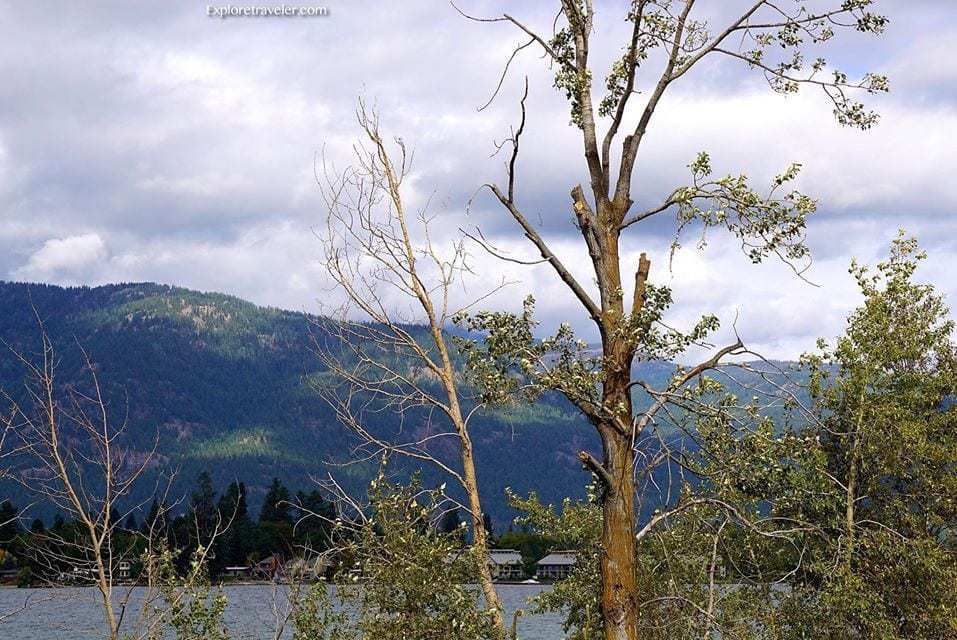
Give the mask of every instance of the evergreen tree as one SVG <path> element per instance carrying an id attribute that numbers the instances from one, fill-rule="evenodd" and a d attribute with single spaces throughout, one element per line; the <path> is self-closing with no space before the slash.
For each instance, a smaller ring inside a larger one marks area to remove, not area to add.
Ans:
<path id="1" fill-rule="evenodd" d="M 290 501 L 291 497 L 289 490 L 280 482 L 278 478 L 274 478 L 266 494 L 260 514 L 259 521 L 262 523 L 274 523 L 293 524 Z"/>
<path id="2" fill-rule="evenodd" d="M 464 532 L 462 529 L 462 521 L 457 507 L 448 510 L 443 514 L 438 526 L 438 531 L 443 534 L 447 535 L 454 536 L 460 539 L 464 538 Z"/>
<path id="3" fill-rule="evenodd" d="M 4 500 L 0 505 L 0 548 L 9 548 L 14 542 L 21 529 L 18 515 L 18 511 L 9 500 Z"/>
<path id="4" fill-rule="evenodd" d="M 226 521 L 243 521 L 248 519 L 247 494 L 245 484 L 234 481 L 231 482 L 226 491 L 220 498 L 218 506 L 219 512 L 222 518 Z"/>
<path id="5" fill-rule="evenodd" d="M 291 552 L 294 545 L 294 538 L 292 510 L 290 502 L 291 496 L 290 491 L 275 477 L 266 494 L 259 518 L 257 540 L 259 553 L 264 556 L 269 554 L 282 556 Z"/>
<path id="6" fill-rule="evenodd" d="M 154 498 L 152 502 L 148 513 L 146 517 L 142 522 L 140 530 L 143 535 L 150 535 L 152 529 L 154 533 L 159 534 L 166 529 L 160 521 L 161 515 L 161 508 L 159 502 Z M 166 512 L 164 507 L 163 512 Z"/>
<path id="7" fill-rule="evenodd" d="M 257 528 L 248 515 L 246 488 L 244 484 L 233 480 L 219 500 L 218 508 L 222 520 L 228 527 L 221 539 L 219 545 L 220 553 L 218 558 L 223 566 L 245 566 L 248 554 L 253 549 L 255 539 L 258 534 Z"/>
<path id="8" fill-rule="evenodd" d="M 208 472 L 202 471 L 197 478 L 197 488 L 191 493 L 189 518 L 199 537 L 199 544 L 207 544 L 219 525 L 219 514 L 216 503 L 216 493 L 213 488 L 211 478 Z"/>
<path id="9" fill-rule="evenodd" d="M 332 528 L 336 515 L 335 505 L 324 498 L 319 490 L 314 490 L 308 493 L 301 491 L 297 492 L 294 514 L 296 519 L 295 528 L 295 536 L 298 544 L 306 546 L 315 551 L 321 551 L 329 548 Z"/>

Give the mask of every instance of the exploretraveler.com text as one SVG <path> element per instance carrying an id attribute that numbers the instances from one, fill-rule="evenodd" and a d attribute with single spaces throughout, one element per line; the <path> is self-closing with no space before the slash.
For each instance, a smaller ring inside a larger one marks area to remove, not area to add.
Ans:
<path id="1" fill-rule="evenodd" d="M 328 7 L 323 6 L 289 5 L 285 4 L 269 5 L 251 5 L 247 6 L 228 4 L 224 5 L 207 5 L 207 16 L 216 17 L 223 19 L 235 17 L 324 17 L 329 15 Z"/>

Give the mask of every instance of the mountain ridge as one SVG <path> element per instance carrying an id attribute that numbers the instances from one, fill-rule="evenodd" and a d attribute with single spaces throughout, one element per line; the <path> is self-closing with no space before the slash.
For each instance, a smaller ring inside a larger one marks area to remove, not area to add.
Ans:
<path id="1" fill-rule="evenodd" d="M 180 472 L 175 490 L 182 495 L 200 469 L 210 471 L 219 489 L 234 478 L 248 483 L 251 503 L 255 507 L 274 475 L 293 488 L 307 488 L 313 478 L 334 470 L 359 486 L 371 470 L 329 466 L 319 462 L 344 463 L 357 442 L 345 428 L 337 424 L 333 412 L 308 385 L 308 378 L 326 373 L 313 351 L 314 341 L 322 332 L 323 317 L 271 307 L 263 307 L 234 296 L 156 283 L 120 283 L 97 286 L 60 287 L 56 285 L 0 281 L 0 337 L 14 349 L 33 353 L 40 337 L 36 314 L 61 352 L 61 375 L 65 381 L 80 380 L 82 365 L 76 352 L 77 343 L 90 353 L 114 407 L 129 406 L 129 447 L 145 452 L 155 436 L 159 437 L 158 461 Z M 588 479 L 575 457 L 580 448 L 595 448 L 598 443 L 577 411 L 562 400 L 518 407 L 513 413 L 491 412 L 477 421 L 474 436 L 490 513 L 500 526 L 511 518 L 503 497 L 506 485 L 518 491 L 538 489 L 545 499 L 559 500 L 566 495 L 581 496 Z M 22 386 L 22 371 L 7 353 L 0 357 L 0 386 L 6 389 Z M 402 428 L 432 428 L 414 414 Z M 375 426 L 385 430 L 401 428 L 397 418 Z"/>
<path id="2" fill-rule="evenodd" d="M 0 281 L 0 338 L 14 349 L 33 353 L 40 338 L 37 315 L 61 352 L 61 375 L 68 383 L 83 378 L 77 346 L 82 345 L 95 363 L 112 408 L 123 407 L 129 422 L 125 445 L 144 456 L 158 437 L 157 463 L 151 473 L 178 469 L 172 495 L 186 495 L 197 473 L 208 470 L 219 490 L 235 479 L 247 483 L 251 507 L 256 508 L 274 476 L 295 490 L 309 488 L 313 479 L 333 472 L 351 490 L 362 491 L 375 463 L 346 466 L 357 441 L 308 382 L 328 374 L 314 352 L 316 340 L 324 340 L 329 319 L 307 313 L 257 305 L 236 296 L 149 282 L 67 287 L 46 284 Z M 520 494 L 535 490 L 546 503 L 583 497 L 590 478 L 577 457 L 583 448 L 597 455 L 601 449 L 596 434 L 578 410 L 554 393 L 532 403 L 479 413 L 472 426 L 478 473 L 487 510 L 500 531 L 514 515 L 504 500 L 506 486 Z M 412 412 L 403 416 L 375 414 L 370 427 L 394 435 L 402 431 L 423 435 L 441 430 L 427 414 Z M 9 354 L 0 353 L 0 389 L 22 387 L 23 370 Z M 663 386 L 673 374 L 674 363 L 642 362 L 638 372 L 650 383 Z M 457 458 L 454 442 L 434 441 L 434 452 L 456 468 Z M 423 479 L 437 483 L 447 479 L 425 467 Z M 142 502 L 154 476 L 130 499 Z M 26 502 L 8 483 L 0 493 Z M 413 468 L 398 463 L 398 473 L 412 472 Z"/>

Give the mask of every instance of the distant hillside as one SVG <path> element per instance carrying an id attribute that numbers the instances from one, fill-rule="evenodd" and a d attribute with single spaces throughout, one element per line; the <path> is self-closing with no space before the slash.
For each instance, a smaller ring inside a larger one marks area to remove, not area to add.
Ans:
<path id="1" fill-rule="evenodd" d="M 159 434 L 158 468 L 178 470 L 177 492 L 186 492 L 200 470 L 208 470 L 220 490 L 234 478 L 246 482 L 254 510 L 274 475 L 293 489 L 308 487 L 312 477 L 333 473 L 359 487 L 370 469 L 334 465 L 348 460 L 355 442 L 304 379 L 324 373 L 313 351 L 314 340 L 325 338 L 320 319 L 305 314 L 260 307 L 231 296 L 147 283 L 68 288 L 45 285 L 0 282 L 0 338 L 19 350 L 36 351 L 39 336 L 34 306 L 60 351 L 60 380 L 74 381 L 81 371 L 77 343 L 90 353 L 107 388 L 115 421 L 128 414 L 128 446 L 145 452 Z M 563 400 L 554 398 L 507 413 L 490 412 L 473 423 L 480 477 L 490 512 L 500 531 L 512 517 L 502 497 L 506 486 L 523 493 L 535 489 L 547 502 L 581 494 L 588 478 L 576 456 L 582 448 L 598 452 L 597 438 L 579 414 Z M 394 415 L 380 416 L 379 430 L 410 433 L 427 429 L 425 415 L 408 414 L 402 422 Z M 0 354 L 0 386 L 8 390 L 22 389 L 23 371 L 6 352 Z M 673 367 L 666 363 L 648 363 L 641 373 L 654 382 L 666 381 Z M 6 493 L 22 504 L 22 497 L 8 487 Z M 448 444 L 447 457 L 454 462 L 454 450 Z M 152 489 L 150 482 L 143 482 L 140 490 Z"/>
<path id="2" fill-rule="evenodd" d="M 69 288 L 34 284 L 0 283 L 0 338 L 19 350 L 36 351 L 39 334 L 33 307 L 38 311 L 61 354 L 60 379 L 70 381 L 79 377 L 80 365 L 77 342 L 91 354 L 109 391 L 114 418 L 120 422 L 129 408 L 129 443 L 136 449 L 147 450 L 158 432 L 160 441 L 158 461 L 165 467 L 179 469 L 178 491 L 186 491 L 200 470 L 209 470 L 219 488 L 235 478 L 248 483 L 254 508 L 274 475 L 293 488 L 308 487 L 312 477 L 332 472 L 358 482 L 368 469 L 330 467 L 325 463 L 348 460 L 354 440 L 336 421 L 331 409 L 302 380 L 323 371 L 313 351 L 313 337 L 323 338 L 318 318 L 299 313 L 260 307 L 234 297 L 148 283 Z M 491 514 L 500 525 L 509 517 L 501 495 L 506 485 L 521 491 L 537 488 L 547 500 L 580 493 L 587 479 L 575 457 L 581 447 L 595 448 L 594 435 L 569 406 L 559 403 L 523 407 L 514 415 L 490 414 L 477 421 L 474 435 Z M 0 385 L 7 390 L 22 388 L 23 370 L 6 352 L 0 355 Z M 407 416 L 401 428 L 407 431 L 424 428 L 424 416 Z M 398 416 L 390 416 L 380 428 L 391 431 L 400 428 Z"/>

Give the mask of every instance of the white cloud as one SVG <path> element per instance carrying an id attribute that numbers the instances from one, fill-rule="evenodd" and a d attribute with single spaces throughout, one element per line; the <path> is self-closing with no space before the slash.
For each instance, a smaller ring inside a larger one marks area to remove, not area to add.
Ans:
<path id="1" fill-rule="evenodd" d="M 36 251 L 31 254 L 26 264 L 13 272 L 14 279 L 49 281 L 67 283 L 82 282 L 90 270 L 107 257 L 107 247 L 98 233 L 86 233 L 88 234 L 49 239 Z"/>

